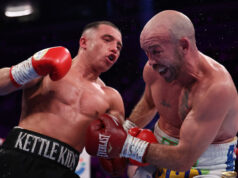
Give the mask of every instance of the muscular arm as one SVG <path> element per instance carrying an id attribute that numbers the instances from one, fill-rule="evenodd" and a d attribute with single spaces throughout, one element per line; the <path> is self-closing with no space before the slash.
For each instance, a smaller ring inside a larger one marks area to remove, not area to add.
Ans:
<path id="1" fill-rule="evenodd" d="M 200 156 L 214 140 L 222 124 L 230 106 L 233 100 L 228 87 L 224 86 L 216 86 L 211 88 L 196 99 L 193 103 L 192 110 L 188 114 L 185 119 L 180 130 L 180 139 L 179 144 L 175 146 L 171 146 L 156 144 L 151 144 L 145 157 L 145 160 L 157 166 L 171 169 L 179 171 L 185 171 L 189 169 L 197 160 Z"/>
<path id="2" fill-rule="evenodd" d="M 109 109 L 108 113 L 113 115 L 114 116 L 120 120 L 118 121 L 122 124 L 124 121 L 125 115 L 124 104 L 121 96 L 119 92 L 113 89 L 112 88 L 112 93 L 110 97 L 111 102 L 109 103 L 111 103 L 110 110 Z"/>
<path id="3" fill-rule="evenodd" d="M 153 118 L 155 115 L 157 111 L 154 104 L 151 95 L 150 87 L 146 86 L 144 93 L 140 100 L 135 107 L 129 117 L 129 120 L 136 124 L 137 126 L 142 128 L 146 126 Z"/>
<path id="4" fill-rule="evenodd" d="M 10 80 L 9 74 L 10 68 L 6 68 L 8 67 L 0 69 L 0 95 L 5 95 L 14 91 L 18 89 L 18 88 L 15 87 Z"/>
<path id="5" fill-rule="evenodd" d="M 5 95 L 10 93 L 21 88 L 18 87 L 29 87 L 35 84 L 39 79 L 48 74 L 52 80 L 58 80 L 62 78 L 66 74 L 70 68 L 72 59 L 70 53 L 66 48 L 58 46 L 58 47 L 47 48 L 36 53 L 31 57 L 24 61 L 16 65 L 11 68 L 4 68 L 0 69 L 0 95 Z"/>
<path id="6" fill-rule="evenodd" d="M 27 88 L 32 86 L 36 84 L 36 83 L 40 81 L 40 78 L 34 80 L 28 83 L 21 87 L 18 87 L 18 88 L 14 85 L 13 84 L 9 77 L 10 69 L 11 68 L 8 67 L 0 69 L 0 94 L 1 96 L 6 95 L 23 88 Z"/>

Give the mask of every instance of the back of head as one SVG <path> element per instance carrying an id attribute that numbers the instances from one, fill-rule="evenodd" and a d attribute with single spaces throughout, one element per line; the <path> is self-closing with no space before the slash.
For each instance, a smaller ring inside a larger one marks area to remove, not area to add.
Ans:
<path id="1" fill-rule="evenodd" d="M 145 26 L 142 32 L 142 34 L 144 33 L 148 33 L 152 31 L 168 35 L 170 37 L 173 39 L 180 39 L 184 37 L 186 37 L 191 40 L 195 42 L 195 32 L 194 27 L 192 23 L 189 18 L 185 15 L 177 11 L 171 10 L 165 10 L 155 15 Z"/>

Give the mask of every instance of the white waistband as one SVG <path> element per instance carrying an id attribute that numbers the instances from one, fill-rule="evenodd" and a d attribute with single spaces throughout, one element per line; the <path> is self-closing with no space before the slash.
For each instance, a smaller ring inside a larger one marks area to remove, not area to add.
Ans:
<path id="1" fill-rule="evenodd" d="M 154 135 L 155 135 L 159 143 L 164 144 L 169 144 L 167 145 L 172 144 L 169 142 L 175 143 L 172 145 L 177 144 L 178 144 L 179 140 L 179 139 L 172 137 L 168 135 L 159 128 L 158 121 L 157 121 L 155 125 L 154 131 Z"/>
<path id="2" fill-rule="evenodd" d="M 207 149 L 199 158 L 194 166 L 194 168 L 199 169 L 203 169 L 211 171 L 209 172 L 214 172 L 214 171 L 219 174 L 220 174 L 221 171 L 225 171 L 227 170 L 234 169 L 235 162 L 236 156 L 234 150 L 236 147 L 237 141 L 237 137 L 233 137 L 235 138 L 231 141 L 226 143 L 220 144 L 211 144 Z M 168 144 L 173 145 L 178 144 L 179 140 L 179 139 L 172 137 L 168 135 L 160 129 L 157 122 L 154 129 L 154 133 L 159 143 L 164 144 Z M 217 172 L 219 169 L 219 173 Z"/>

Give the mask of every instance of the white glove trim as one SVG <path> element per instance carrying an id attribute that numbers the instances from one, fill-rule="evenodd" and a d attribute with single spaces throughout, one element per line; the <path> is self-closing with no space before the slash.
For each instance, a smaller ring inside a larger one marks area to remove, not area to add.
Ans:
<path id="1" fill-rule="evenodd" d="M 123 127 L 126 132 L 128 132 L 128 130 L 132 128 L 137 127 L 137 125 L 129 120 L 128 119 L 123 123 Z"/>
<path id="2" fill-rule="evenodd" d="M 12 67 L 11 72 L 11 74 L 15 82 L 20 85 L 25 85 L 23 84 L 27 83 L 32 80 L 39 77 L 39 76 L 34 69 L 32 65 L 32 59 L 31 57 L 26 60 Z"/>
<path id="3" fill-rule="evenodd" d="M 143 157 L 149 144 L 149 142 L 144 141 L 138 138 L 134 137 L 129 134 L 128 135 L 122 149 L 120 156 L 121 157 L 131 158 L 132 159 L 142 163 L 143 161 Z"/>

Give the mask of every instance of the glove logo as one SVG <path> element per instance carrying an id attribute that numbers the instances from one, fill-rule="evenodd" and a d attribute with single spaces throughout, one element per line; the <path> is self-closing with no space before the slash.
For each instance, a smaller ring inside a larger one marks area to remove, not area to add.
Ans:
<path id="1" fill-rule="evenodd" d="M 110 138 L 111 137 L 106 135 L 100 134 L 99 135 L 99 144 L 98 149 L 97 156 L 102 157 L 103 157 L 107 158 L 108 156 L 107 152 L 107 148 L 108 142 Z"/>

